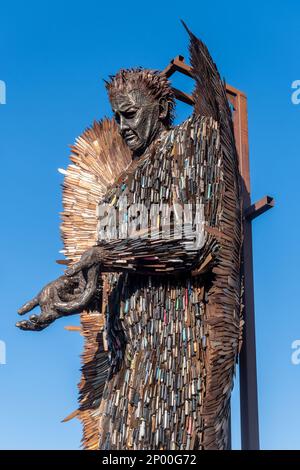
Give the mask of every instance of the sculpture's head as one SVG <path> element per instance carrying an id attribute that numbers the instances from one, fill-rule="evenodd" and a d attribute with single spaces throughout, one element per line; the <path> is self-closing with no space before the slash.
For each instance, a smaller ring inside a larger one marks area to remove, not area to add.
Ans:
<path id="1" fill-rule="evenodd" d="M 169 128 L 172 123 L 175 104 L 175 99 L 167 77 L 163 74 L 157 71 L 142 69 L 133 69 L 121 70 L 106 83 L 110 101 L 118 127 L 123 138 L 135 156 L 141 155 L 150 144 L 159 134 L 163 130 Z"/>

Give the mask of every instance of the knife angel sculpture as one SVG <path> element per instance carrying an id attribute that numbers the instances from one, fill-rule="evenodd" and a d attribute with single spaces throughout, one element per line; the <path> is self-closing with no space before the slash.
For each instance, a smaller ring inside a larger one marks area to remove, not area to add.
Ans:
<path id="1" fill-rule="evenodd" d="M 170 84 L 163 73 L 145 69 L 120 70 L 106 85 L 115 118 L 97 122 L 80 136 L 72 148 L 71 163 L 65 172 L 63 191 L 62 235 L 65 255 L 70 265 L 63 276 L 49 284 L 33 299 L 22 307 L 18 313 L 24 314 L 39 304 L 41 313 L 19 322 L 18 326 L 25 330 L 41 330 L 62 316 L 80 312 L 83 333 L 85 340 L 78 415 L 83 424 L 83 444 L 85 449 L 159 449 L 164 450 L 227 449 L 229 436 L 229 405 L 241 334 L 241 282 L 240 273 L 242 237 L 238 161 L 234 138 L 232 119 L 224 85 L 205 45 L 188 30 L 190 41 L 190 57 L 195 85 L 193 96 L 195 104 L 192 116 L 178 126 L 172 126 L 175 101 Z"/>

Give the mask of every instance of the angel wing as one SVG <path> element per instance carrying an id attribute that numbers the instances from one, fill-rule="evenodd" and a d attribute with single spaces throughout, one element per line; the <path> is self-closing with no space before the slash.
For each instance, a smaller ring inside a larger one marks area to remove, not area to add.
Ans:
<path id="1" fill-rule="evenodd" d="M 242 239 L 242 210 L 240 196 L 240 176 L 238 164 L 238 156 L 235 143 L 232 115 L 226 93 L 225 83 L 221 78 L 205 44 L 194 35 L 183 22 L 190 38 L 190 60 L 192 67 L 192 71 L 196 84 L 193 96 L 195 104 L 194 115 L 199 115 L 211 117 L 218 123 L 220 137 L 221 157 L 220 165 L 223 175 L 224 189 L 221 202 L 222 208 L 218 224 L 218 229 L 225 237 L 222 242 L 218 264 L 213 270 L 215 277 L 213 284 L 208 294 L 207 315 L 208 334 L 210 345 L 205 361 L 207 373 L 206 398 L 203 408 L 203 416 L 206 421 L 206 430 L 204 440 L 204 447 L 208 449 L 217 445 L 218 448 L 226 448 L 228 435 L 227 429 L 230 400 L 230 394 L 233 384 L 233 377 L 238 354 L 241 344 L 242 312 L 241 299 L 242 285 L 240 272 Z"/>
<path id="2" fill-rule="evenodd" d="M 60 170 L 65 176 L 63 184 L 63 207 L 61 229 L 61 234 L 64 245 L 63 253 L 70 263 L 78 261 L 83 252 L 94 245 L 97 240 L 97 221 L 96 212 L 97 206 L 107 189 L 131 161 L 130 151 L 120 136 L 114 120 L 105 119 L 95 123 L 76 139 L 75 145 L 71 147 L 72 152 L 70 157 L 71 163 L 66 170 Z M 98 444 L 98 424 L 99 406 L 109 366 L 104 328 L 105 324 L 104 312 L 106 299 L 106 277 L 104 274 L 99 281 L 99 287 L 102 287 L 102 294 L 94 311 L 81 313 L 81 327 L 84 338 L 84 350 L 82 356 L 82 375 L 79 387 L 79 409 L 64 420 L 65 422 L 75 416 L 79 417 L 83 425 L 83 444 L 86 449 L 96 449 Z"/>
<path id="3" fill-rule="evenodd" d="M 190 39 L 189 52 L 190 50 L 190 60 L 196 85 L 193 93 L 194 103 L 194 113 L 203 116 L 211 117 L 220 124 L 221 144 L 230 154 L 232 159 L 237 168 L 238 162 L 238 158 L 236 149 L 233 124 L 231 111 L 226 93 L 226 87 L 225 82 L 221 78 L 216 65 L 213 60 L 205 44 L 192 33 L 184 22 L 182 22 L 189 35 Z"/>
<path id="4" fill-rule="evenodd" d="M 100 200 L 104 195 L 108 187 L 131 161 L 130 151 L 119 134 L 114 120 L 105 119 L 101 122 L 96 122 L 76 139 L 75 145 L 71 147 L 72 153 L 70 157 L 71 163 L 66 170 L 61 170 L 65 175 L 63 186 L 63 207 L 61 229 L 61 233 L 64 245 L 63 252 L 68 260 L 72 263 L 78 260 L 83 252 L 95 244 L 97 238 L 96 229 L 97 224 L 96 215 L 96 209 Z"/>

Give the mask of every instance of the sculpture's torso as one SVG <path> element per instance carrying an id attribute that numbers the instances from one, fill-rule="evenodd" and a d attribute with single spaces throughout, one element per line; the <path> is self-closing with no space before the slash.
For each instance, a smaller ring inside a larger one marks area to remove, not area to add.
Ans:
<path id="1" fill-rule="evenodd" d="M 109 296 L 106 313 L 107 331 L 112 358 L 111 377 L 105 387 L 100 408 L 100 449 L 187 449 L 201 448 L 204 422 L 202 414 L 202 405 L 205 392 L 205 354 L 207 339 L 207 329 L 205 325 L 205 307 L 210 280 L 204 276 L 193 277 L 189 272 L 176 275 L 166 275 L 108 274 Z M 182 203 L 195 202 L 203 203 L 211 227 L 218 218 L 221 200 L 218 196 L 222 182 L 222 169 L 215 164 L 218 158 L 218 133 L 205 128 L 204 121 L 191 119 L 165 136 L 161 145 L 166 151 L 154 152 L 135 169 L 132 177 L 119 180 L 117 185 L 110 191 L 106 199 L 116 204 L 120 195 L 126 195 L 134 203 L 174 203 L 174 198 Z M 211 136 L 207 142 L 205 132 Z M 183 147 L 180 140 L 186 142 Z"/>

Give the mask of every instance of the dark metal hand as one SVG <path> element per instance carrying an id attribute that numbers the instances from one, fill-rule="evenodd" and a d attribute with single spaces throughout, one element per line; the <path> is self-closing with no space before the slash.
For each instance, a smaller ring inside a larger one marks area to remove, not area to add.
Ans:
<path id="1" fill-rule="evenodd" d="M 38 295 L 26 303 L 19 309 L 18 314 L 23 315 L 29 312 L 39 304 L 41 311 L 40 315 L 31 315 L 28 320 L 17 322 L 16 326 L 23 330 L 40 331 L 47 327 L 57 319 L 63 316 L 78 313 L 90 302 L 97 289 L 97 282 L 99 271 L 99 265 L 94 265 L 83 273 L 80 269 L 73 276 L 62 276 L 45 286 Z"/>
<path id="2" fill-rule="evenodd" d="M 86 284 L 84 290 L 80 294 L 80 295 L 67 301 L 56 300 L 53 305 L 59 311 L 66 315 L 74 313 L 79 311 L 87 307 L 89 303 L 92 299 L 96 292 L 97 288 L 97 283 L 99 272 L 99 265 L 94 265 L 87 269 L 86 275 L 87 279 Z M 81 270 L 73 276 L 79 275 L 83 272 Z M 69 275 L 65 277 L 68 279 L 73 278 Z"/>

